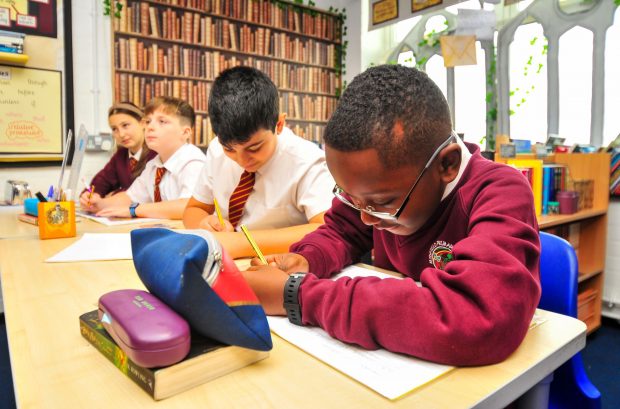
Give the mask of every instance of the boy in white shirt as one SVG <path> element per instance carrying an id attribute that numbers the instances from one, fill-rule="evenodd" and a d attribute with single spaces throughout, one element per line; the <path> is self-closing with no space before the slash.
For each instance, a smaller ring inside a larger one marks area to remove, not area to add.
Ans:
<path id="1" fill-rule="evenodd" d="M 206 164 L 183 215 L 184 225 L 189 228 L 202 228 L 213 231 L 232 257 L 243 257 L 255 255 L 247 240 L 238 231 L 241 224 L 246 224 L 263 253 L 273 253 L 288 251 L 288 246 L 323 224 L 324 212 L 331 207 L 334 182 L 326 166 L 324 153 L 318 146 L 295 135 L 285 124 L 285 114 L 279 114 L 279 101 L 277 89 L 267 75 L 252 67 L 235 67 L 222 72 L 214 82 L 209 99 L 209 116 L 216 138 L 209 145 Z M 214 209 L 214 198 L 218 204 L 225 222 L 220 223 Z"/>
<path id="2" fill-rule="evenodd" d="M 181 219 L 186 205 L 205 162 L 205 156 L 200 149 L 187 143 L 192 133 L 195 117 L 194 109 L 185 101 L 170 97 L 157 97 L 150 101 L 145 108 L 145 140 L 148 147 L 159 154 L 147 163 L 143 172 L 132 184 L 127 191 L 105 198 L 93 197 L 89 203 L 88 197 L 81 198 L 82 208 L 99 216 L 164 218 L 171 219 Z"/>

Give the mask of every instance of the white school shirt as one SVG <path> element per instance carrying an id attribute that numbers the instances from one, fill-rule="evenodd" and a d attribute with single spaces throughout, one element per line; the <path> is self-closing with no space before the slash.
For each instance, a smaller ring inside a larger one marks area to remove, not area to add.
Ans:
<path id="1" fill-rule="evenodd" d="M 160 156 L 156 156 L 147 163 L 144 170 L 141 174 L 132 184 L 126 192 L 133 202 L 142 203 L 154 202 L 154 187 L 157 167 L 165 167 L 167 171 L 163 176 L 159 186 L 161 195 L 163 201 L 173 200 L 191 197 L 193 189 L 203 168 L 205 161 L 205 155 L 200 149 L 193 145 L 187 144 L 183 144 L 165 163 L 162 163 Z"/>
<path id="2" fill-rule="evenodd" d="M 324 152 L 316 145 L 294 134 L 290 129 L 285 127 L 277 137 L 277 144 L 273 156 L 256 172 L 254 188 L 247 201 L 239 224 L 246 224 L 249 229 L 270 229 L 287 227 L 308 223 L 309 219 L 330 209 L 333 196 L 332 191 L 335 183 L 326 165 Z M 209 145 L 207 152 L 207 160 L 193 193 L 194 198 L 205 204 L 213 204 L 214 193 L 224 218 L 228 219 L 228 208 L 229 200 L 240 179 L 244 169 L 225 155 L 217 137 Z"/>

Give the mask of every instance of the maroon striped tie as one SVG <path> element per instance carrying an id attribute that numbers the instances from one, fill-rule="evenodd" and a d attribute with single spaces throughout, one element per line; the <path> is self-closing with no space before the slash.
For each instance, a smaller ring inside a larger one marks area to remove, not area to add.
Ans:
<path id="1" fill-rule="evenodd" d="M 137 165 L 138 161 L 133 157 L 132 157 L 130 158 L 129 159 L 129 167 L 131 172 L 133 172 L 135 169 Z"/>
<path id="2" fill-rule="evenodd" d="M 255 181 L 255 174 L 244 171 L 237 186 L 229 199 L 229 205 L 228 210 L 230 223 L 236 228 L 237 225 L 242 216 L 244 207 L 251 192 Z"/>
<path id="3" fill-rule="evenodd" d="M 156 169 L 155 181 L 154 188 L 154 202 L 161 202 L 162 200 L 160 189 L 159 185 L 160 185 L 162 178 L 166 171 L 166 167 L 161 167 Z"/>

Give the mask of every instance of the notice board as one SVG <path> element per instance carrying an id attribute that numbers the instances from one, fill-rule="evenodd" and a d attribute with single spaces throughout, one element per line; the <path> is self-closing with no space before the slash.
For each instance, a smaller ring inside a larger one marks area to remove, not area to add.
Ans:
<path id="1" fill-rule="evenodd" d="M 62 154 L 62 132 L 63 127 L 62 98 L 62 80 L 60 71 L 0 65 L 0 160 L 9 160 L 14 155 L 37 155 L 44 154 L 55 155 Z"/>

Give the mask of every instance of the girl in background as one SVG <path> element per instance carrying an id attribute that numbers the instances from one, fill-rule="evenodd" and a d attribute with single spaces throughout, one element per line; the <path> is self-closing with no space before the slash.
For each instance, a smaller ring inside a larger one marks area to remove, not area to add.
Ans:
<path id="1" fill-rule="evenodd" d="M 131 184 L 142 172 L 147 162 L 156 156 L 156 152 L 149 150 L 145 143 L 144 128 L 142 123 L 143 111 L 135 105 L 129 102 L 120 102 L 109 108 L 108 115 L 109 125 L 117 145 L 117 150 L 102 170 L 98 172 L 92 180 L 90 185 L 95 187 L 93 196 L 104 197 L 128 189 Z M 87 201 L 90 193 L 85 190 L 80 197 L 82 202 Z"/>

